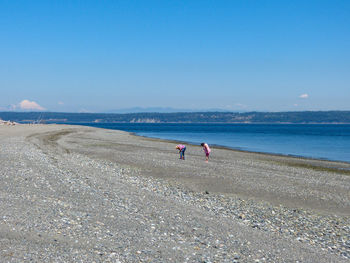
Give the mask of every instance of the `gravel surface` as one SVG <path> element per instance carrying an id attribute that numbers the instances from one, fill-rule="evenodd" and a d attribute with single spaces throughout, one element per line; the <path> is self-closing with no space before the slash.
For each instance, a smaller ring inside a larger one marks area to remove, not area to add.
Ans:
<path id="1" fill-rule="evenodd" d="M 204 162 L 204 155 L 199 147 L 189 145 L 185 161 L 179 160 L 174 143 L 137 137 L 123 132 L 72 126 L 43 125 L 0 126 L 1 159 L 0 180 L 0 262 L 238 262 L 350 262 L 349 175 L 344 170 L 348 164 L 240 152 L 213 148 L 213 157 L 208 164 Z"/>

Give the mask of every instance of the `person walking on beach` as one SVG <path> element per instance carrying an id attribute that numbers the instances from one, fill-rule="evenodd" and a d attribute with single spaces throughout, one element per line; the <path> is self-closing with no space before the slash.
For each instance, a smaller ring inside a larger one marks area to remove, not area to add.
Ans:
<path id="1" fill-rule="evenodd" d="M 206 162 L 208 162 L 209 158 L 209 157 L 211 150 L 208 144 L 206 143 L 201 143 L 201 147 L 202 146 L 204 151 L 206 155 Z"/>
<path id="2" fill-rule="evenodd" d="M 180 157 L 179 159 L 185 160 L 185 154 L 186 146 L 181 144 L 180 144 L 176 146 L 177 147 L 175 148 L 179 150 Z"/>

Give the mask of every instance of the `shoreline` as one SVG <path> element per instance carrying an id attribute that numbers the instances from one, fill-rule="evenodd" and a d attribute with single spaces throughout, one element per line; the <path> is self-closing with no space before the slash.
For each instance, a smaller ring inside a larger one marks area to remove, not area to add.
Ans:
<path id="1" fill-rule="evenodd" d="M 291 158 L 215 148 L 215 156 L 206 164 L 200 146 L 192 146 L 185 161 L 179 160 L 173 142 L 145 138 L 122 131 L 82 126 L 52 125 L 25 125 L 0 128 L 0 140 L 2 147 L 0 158 L 2 163 L 0 193 L 2 200 L 0 207 L 0 234 L 0 256 L 8 260 L 31 258 L 35 261 L 87 261 L 138 262 L 142 260 L 157 262 L 196 262 L 203 261 L 231 262 L 235 260 L 241 262 L 267 261 L 272 262 L 346 262 L 350 257 L 350 199 L 349 195 L 350 178 L 338 172 L 318 171 L 303 167 L 296 167 L 277 162 Z M 308 163 L 313 160 L 301 160 Z"/>
<path id="2" fill-rule="evenodd" d="M 289 157 L 298 159 L 302 159 L 318 161 L 322 161 L 340 164 L 350 164 L 350 161 L 331 159 L 318 157 L 314 157 L 295 154 L 289 154 L 269 152 L 259 151 L 254 151 L 247 149 L 242 149 L 238 147 L 237 148 L 218 144 L 211 144 L 213 147 L 221 149 L 225 149 L 242 152 L 261 154 L 271 155 L 274 156 Z M 136 133 L 138 132 L 131 132 L 123 130 L 120 131 L 123 131 L 128 132 L 134 135 L 151 139 L 157 139 L 172 142 L 181 142 L 185 143 L 189 145 L 194 145 L 198 146 L 199 144 L 192 141 L 181 140 L 171 139 L 166 139 L 157 137 L 153 137 L 145 135 L 140 135 Z M 88 125 L 91 123 L 87 123 L 82 125 L 78 124 L 71 124 L 69 125 L 85 126 L 87 127 L 102 128 L 97 126 L 92 125 L 92 126 Z M 338 168 L 335 167 L 327 167 L 331 170 L 329 171 L 331 171 Z M 230 125 L 235 123 L 217 123 L 220 124 L 226 124 Z M 117 129 L 103 128 L 106 129 L 111 130 L 115 130 Z M 280 125 L 282 123 L 275 123 L 276 125 Z M 211 124 L 209 123 L 201 123 L 204 124 Z M 300 124 L 301 125 L 309 125 L 307 124 Z M 126 124 L 124 123 L 118 123 L 121 124 Z M 193 124 L 198 124 L 196 123 L 190 123 Z M 339 169 L 340 171 L 344 169 Z M 161 124 L 165 124 L 163 123 L 158 123 Z M 171 124 L 175 124 L 177 123 L 173 123 Z M 264 123 L 260 123 L 258 124 L 262 124 Z M 299 124 L 295 124 L 295 125 L 299 125 Z M 251 123 L 254 124 L 256 123 Z M 270 123 L 265 123 L 268 124 Z M 347 125 L 349 124 L 344 124 Z"/>
<path id="3" fill-rule="evenodd" d="M 269 157 L 279 157 L 286 160 L 287 162 L 292 160 L 294 162 L 289 162 L 289 165 L 302 167 L 321 171 L 325 171 L 345 174 L 350 176 L 350 162 L 335 160 L 306 157 L 304 156 L 282 154 L 276 153 L 262 152 L 258 152 L 246 150 L 239 149 L 221 145 L 211 144 L 211 148 L 216 149 L 220 149 L 251 154 L 255 154 Z M 166 139 L 141 135 L 139 135 L 135 132 L 129 132 L 121 130 L 117 130 L 120 131 L 126 132 L 131 135 L 152 140 L 165 142 L 177 144 L 180 143 L 185 143 L 192 146 L 199 146 L 199 144 L 192 142 L 178 140 Z M 338 167 L 335 165 L 348 166 L 346 167 Z M 303 162 L 315 162 L 311 163 L 303 164 Z M 102 128 L 108 130 L 112 130 L 114 129 Z M 99 128 L 98 126 L 93 128 Z"/>
<path id="4" fill-rule="evenodd" d="M 339 160 L 333 159 L 314 157 L 300 155 L 294 154 L 287 154 L 270 152 L 256 151 L 247 150 L 228 146 L 217 144 L 210 144 L 214 147 L 220 149 L 225 149 L 242 152 L 261 154 L 264 154 L 274 156 L 289 157 L 299 159 L 330 162 L 334 163 L 343 164 L 350 164 L 350 161 Z M 123 130 L 119 131 L 124 131 L 134 135 L 151 139 L 157 139 L 165 141 L 174 142 L 176 143 L 181 142 L 185 143 L 189 145 L 194 145 L 198 146 L 200 144 L 190 141 L 183 141 L 179 140 L 167 139 L 142 135 L 137 134 L 137 132 L 131 132 Z M 191 124 L 229 124 L 227 125 L 234 124 L 258 124 L 256 125 L 263 124 L 281 125 L 288 124 L 289 126 L 289 123 L 188 123 Z M 74 123 L 70 123 L 67 125 L 82 126 L 97 128 L 102 128 L 94 125 L 90 126 L 91 123 L 84 123 L 78 124 Z M 327 167 L 331 170 L 337 170 L 337 167 Z M 292 125 L 307 125 L 310 123 L 302 124 L 298 124 L 290 123 Z M 344 123 L 339 123 L 339 125 L 346 125 L 350 124 Z M 115 124 L 128 124 L 126 123 L 119 122 Z M 103 128 L 108 130 L 115 130 L 117 129 Z M 338 125 L 333 123 L 325 123 L 325 125 L 330 124 Z M 345 169 L 338 169 L 340 172 Z M 161 124 L 168 124 L 166 123 L 158 123 Z M 168 123 L 171 124 L 178 124 L 176 123 Z M 105 124 L 110 124 L 109 122 Z M 140 124 L 145 124 L 144 122 Z M 315 123 L 316 125 L 319 123 Z M 344 170 L 347 171 L 347 169 Z M 60 125 L 62 124 L 57 124 Z M 312 125 L 314 124 L 309 124 Z M 319 124 L 322 125 L 324 124 Z"/>
<path id="5" fill-rule="evenodd" d="M 314 161 L 327 162 L 339 164 L 350 165 L 350 160 L 348 163 L 347 161 L 335 160 L 324 158 L 310 157 L 299 155 L 288 154 L 276 153 L 269 152 L 255 151 L 246 150 L 222 145 L 215 144 L 211 144 L 211 148 L 228 150 L 245 153 L 259 154 L 264 155 L 270 156 L 283 157 L 297 159 L 301 159 L 307 161 Z M 175 143 L 185 143 L 188 145 L 195 146 L 199 146 L 199 143 L 194 143 L 196 142 L 178 140 L 170 139 L 165 139 L 157 137 L 152 137 L 143 135 L 139 135 L 135 132 L 127 132 L 132 135 L 149 139 L 159 140 L 159 141 Z M 342 171 L 343 169 L 342 168 L 330 167 L 326 167 L 324 168 L 329 168 L 330 170 L 335 169 L 335 171 Z M 345 169 L 347 172 L 347 169 L 350 171 L 350 166 L 349 168 Z M 108 130 L 112 130 L 114 129 L 110 129 L 106 128 Z M 117 130 L 119 131 L 123 131 L 124 130 Z M 93 127 L 96 128 L 100 128 L 98 127 Z"/>
<path id="6" fill-rule="evenodd" d="M 69 122 L 60 122 L 58 121 L 54 122 L 46 121 L 42 123 L 38 123 L 34 122 L 37 120 L 27 120 L 23 121 L 18 121 L 19 124 L 45 124 L 62 125 L 60 124 L 67 125 L 78 125 L 85 126 L 82 124 L 111 124 L 109 123 L 118 124 L 226 124 L 230 125 L 234 124 L 245 125 L 350 125 L 350 122 L 307 122 L 303 123 L 283 122 L 132 122 L 128 121 L 122 122 L 86 122 L 88 123 L 83 122 L 79 123 Z"/>

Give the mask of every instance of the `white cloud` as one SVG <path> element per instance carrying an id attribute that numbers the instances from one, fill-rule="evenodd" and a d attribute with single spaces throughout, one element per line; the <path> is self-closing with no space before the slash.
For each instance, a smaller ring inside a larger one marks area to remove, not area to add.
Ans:
<path id="1" fill-rule="evenodd" d="M 299 97 L 299 98 L 306 99 L 310 96 L 307 94 L 301 94 Z"/>
<path id="2" fill-rule="evenodd" d="M 25 100 L 24 100 L 19 103 L 19 108 L 23 110 L 45 110 L 45 108 L 44 108 L 37 103 L 33 101 Z"/>
<path id="3" fill-rule="evenodd" d="M 298 104 L 294 104 L 295 108 L 296 107 L 300 106 Z"/>
<path id="4" fill-rule="evenodd" d="M 60 101 L 59 100 L 58 105 L 64 105 L 64 102 Z"/>

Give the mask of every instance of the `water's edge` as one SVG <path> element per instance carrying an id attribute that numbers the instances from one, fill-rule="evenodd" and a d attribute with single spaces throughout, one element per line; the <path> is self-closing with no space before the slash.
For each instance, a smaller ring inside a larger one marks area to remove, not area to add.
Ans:
<path id="1" fill-rule="evenodd" d="M 350 164 L 350 162 L 338 160 L 334 160 L 325 158 L 318 158 L 299 155 L 289 154 L 278 153 L 259 151 L 253 151 L 245 149 L 227 146 L 216 144 L 210 144 L 211 148 L 223 149 L 228 150 L 239 152 L 258 154 L 270 156 L 285 157 L 300 159 L 307 160 L 311 160 L 325 162 L 329 162 L 343 164 Z M 189 145 L 198 146 L 200 146 L 200 144 L 195 142 L 187 141 L 182 140 L 168 139 L 157 137 L 142 135 L 135 132 L 131 132 L 120 130 L 121 131 L 129 133 L 131 135 L 148 139 L 152 139 L 166 142 L 181 143 L 185 143 Z M 350 168 L 348 168 L 336 167 L 328 166 L 324 168 L 327 168 L 341 170 L 350 171 Z"/>

